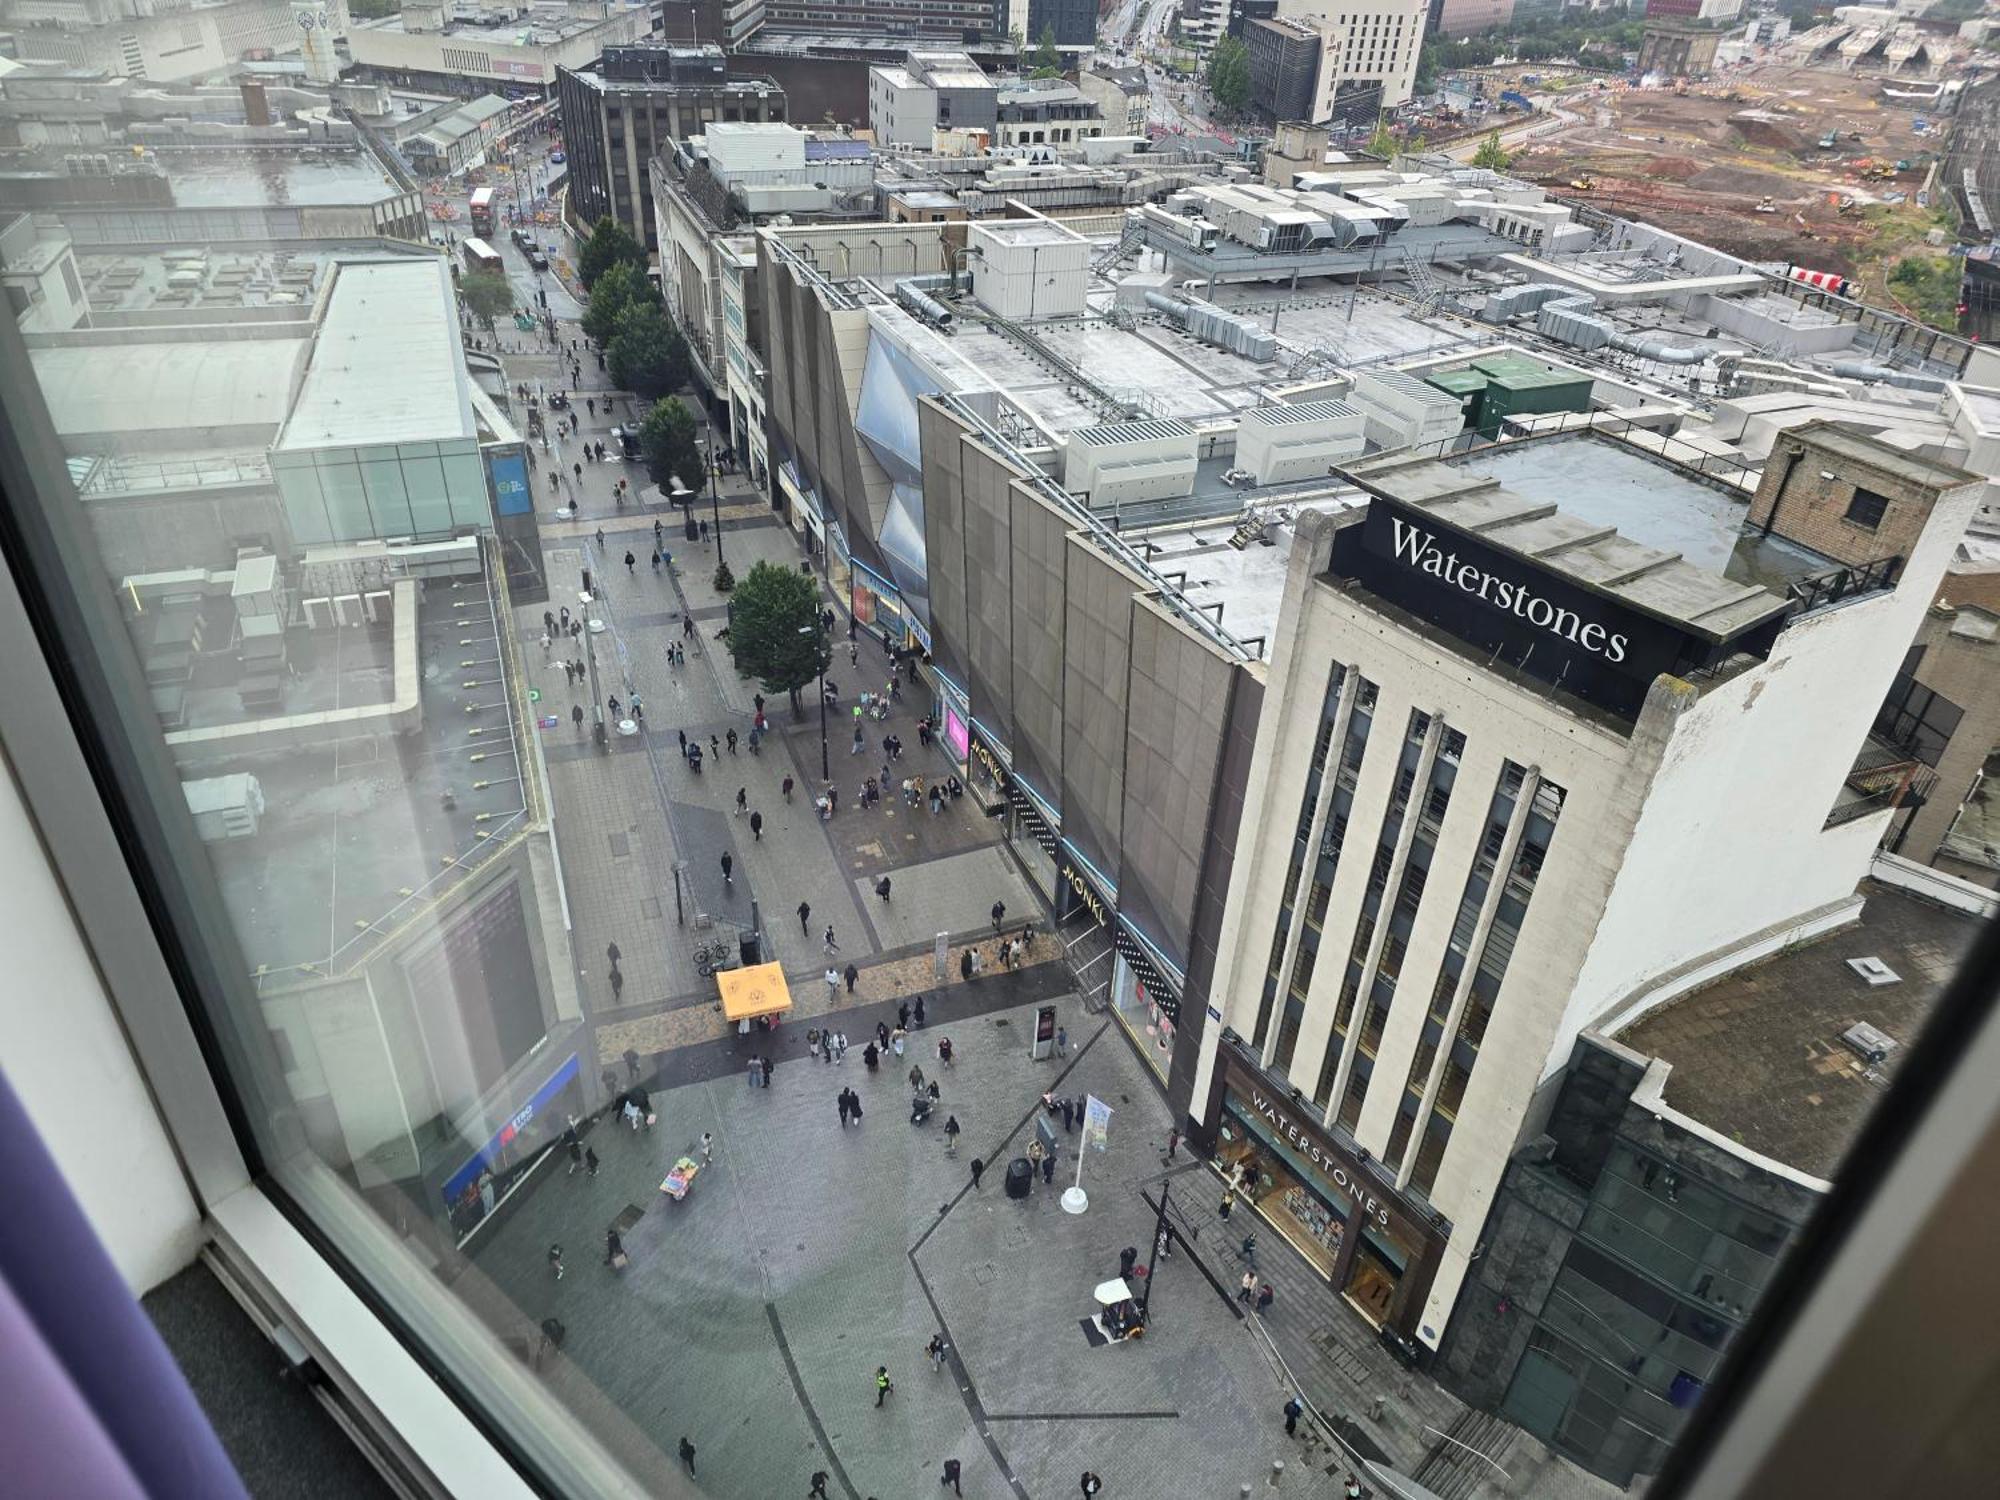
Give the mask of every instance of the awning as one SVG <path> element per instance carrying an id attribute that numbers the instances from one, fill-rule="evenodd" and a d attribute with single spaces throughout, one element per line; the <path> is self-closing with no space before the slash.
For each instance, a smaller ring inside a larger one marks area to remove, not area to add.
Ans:
<path id="1" fill-rule="evenodd" d="M 1134 1295 L 1126 1281 L 1121 1278 L 1115 1278 L 1097 1286 L 1094 1293 L 1096 1302 L 1104 1306 L 1110 1306 L 1120 1302 L 1132 1300 Z"/>
<path id="2" fill-rule="evenodd" d="M 718 971 L 716 978 L 726 1018 L 732 1022 L 791 1010 L 793 1003 L 780 963 L 772 962 L 763 964 Z"/>

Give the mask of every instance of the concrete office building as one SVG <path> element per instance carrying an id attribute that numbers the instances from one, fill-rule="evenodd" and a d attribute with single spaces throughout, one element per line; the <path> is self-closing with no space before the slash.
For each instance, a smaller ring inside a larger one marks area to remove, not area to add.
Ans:
<path id="1" fill-rule="evenodd" d="M 287 0 L 227 0 L 223 4 L 190 5 L 139 12 L 137 7 L 112 3 L 35 7 L 31 15 L 17 10 L 10 19 L 14 57 L 24 62 L 47 62 L 161 83 L 174 83 L 223 72 L 254 52 L 293 56 L 300 51 L 303 32 L 294 15 L 300 8 L 330 18 L 336 36 L 346 32 L 344 5 L 304 7 Z"/>
<path id="2" fill-rule="evenodd" d="M 1006 36 L 1004 0 L 861 0 L 857 3 L 830 6 L 815 0 L 763 0 L 767 19 L 772 27 L 807 32 L 859 32 L 903 37 L 928 36 L 962 41 Z"/>
<path id="3" fill-rule="evenodd" d="M 1544 1085 L 1560 1073 L 1585 1029 L 1629 1024 L 1673 993 L 1674 974 L 1714 975 L 1847 920 L 1890 814 L 1886 804 L 1850 814 L 1848 780 L 1878 709 L 1982 491 L 1984 482 L 1827 424 L 1788 433 L 1792 458 L 1767 464 L 1747 508 L 1741 496 L 1597 432 L 1518 442 L 1453 458 L 1381 458 L 1352 469 L 1367 503 L 1336 521 L 1308 520 L 1294 544 L 1220 946 L 1215 993 L 1227 1027 L 1205 1041 L 1192 1123 L 1226 1169 L 1245 1168 L 1252 1203 L 1369 1322 L 1408 1338 L 1419 1358 L 1438 1350 L 1454 1318 L 1496 1188 Z M 1824 548 L 1842 526 L 1871 535 L 1868 562 L 1844 562 Z"/>
<path id="4" fill-rule="evenodd" d="M 1277 14 L 1278 0 L 1230 0 L 1226 25 L 1227 34 L 1240 40 L 1245 36 L 1247 26 L 1255 20 L 1271 18 Z"/>
<path id="5" fill-rule="evenodd" d="M 1243 32 L 1249 78 L 1249 103 L 1273 122 L 1312 122 L 1323 120 L 1320 81 L 1323 37 L 1318 27 L 1299 18 L 1251 20 Z"/>
<path id="6" fill-rule="evenodd" d="M 572 221 L 587 226 L 608 215 L 626 226 L 649 251 L 658 248 L 650 175 L 653 160 L 672 151 L 674 143 L 702 133 L 713 123 L 784 121 L 787 98 L 771 80 L 731 77 L 721 47 L 656 45 L 609 48 L 593 66 L 559 72 L 557 93 L 568 162 Z"/>
<path id="7" fill-rule="evenodd" d="M 931 150 L 937 131 L 992 129 L 998 117 L 999 86 L 963 51 L 911 50 L 901 65 L 870 68 L 868 124 L 879 145 Z"/>
<path id="8" fill-rule="evenodd" d="M 1380 89 L 1379 109 L 1407 103 L 1413 95 L 1416 69 L 1426 28 L 1427 0 L 1278 0 L 1277 17 L 1299 19 L 1323 29 L 1330 27 L 1323 47 L 1329 56 L 1322 64 L 1321 100 Z"/>
<path id="9" fill-rule="evenodd" d="M 1429 7 L 1429 30 L 1440 36 L 1456 39 L 1467 37 L 1507 23 L 1514 17 L 1515 0 L 1431 0 Z"/>
<path id="10" fill-rule="evenodd" d="M 647 6 L 631 4 L 581 5 L 545 20 L 481 12 L 465 20 L 435 0 L 408 0 L 400 13 L 377 20 L 353 22 L 345 38 L 357 77 L 415 87 L 464 92 L 494 88 L 532 89 L 545 98 L 562 68 L 583 68 L 608 48 L 634 43 L 651 33 L 651 18 Z"/>

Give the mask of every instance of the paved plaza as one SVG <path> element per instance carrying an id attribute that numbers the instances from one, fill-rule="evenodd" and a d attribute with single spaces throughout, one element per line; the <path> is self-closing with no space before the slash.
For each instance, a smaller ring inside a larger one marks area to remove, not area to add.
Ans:
<path id="1" fill-rule="evenodd" d="M 1120 1248 L 1149 1241 L 1168 1119 L 1163 1101 L 1121 1036 L 1066 997 L 1058 1012 L 1073 1042 L 1069 1059 L 1030 1060 L 1033 1007 L 1018 1007 L 915 1034 L 911 1057 L 870 1074 L 855 1049 L 837 1066 L 808 1059 L 801 1032 L 781 1046 L 771 1087 L 752 1090 L 738 1072 L 654 1093 L 660 1124 L 648 1134 L 605 1122 L 586 1137 L 603 1162 L 596 1179 L 552 1160 L 495 1234 L 475 1243 L 474 1265 L 531 1317 L 560 1317 L 569 1337 L 546 1377 L 561 1390 L 593 1386 L 669 1454 L 684 1433 L 697 1445 L 699 1484 L 711 1496 L 802 1495 L 814 1469 L 834 1475 L 833 1493 L 885 1499 L 934 1493 L 943 1458 L 961 1459 L 967 1496 L 1066 1496 L 1086 1466 L 1105 1477 L 1107 1495 L 1229 1495 L 1299 1449 L 1282 1432 L 1283 1385 L 1233 1305 L 1184 1253 L 1162 1264 L 1147 1338 L 1093 1349 L 1080 1330 L 1096 1284 L 1116 1274 Z M 1017 1202 L 1003 1193 L 1001 1162 L 1024 1151 L 1042 1091 L 1097 1095 L 1114 1107 L 1108 1148 L 1084 1162 L 1089 1212 L 1072 1217 L 1056 1201 L 1075 1171 L 1071 1133 L 1054 1183 Z M 941 1080 L 942 1106 L 965 1127 L 957 1159 L 946 1157 L 939 1115 L 911 1126 L 905 1071 L 913 1059 Z M 714 1160 L 678 1205 L 657 1191 L 667 1165 L 707 1130 L 718 1138 Z M 604 1227 L 630 1203 L 645 1213 L 623 1237 L 632 1265 L 620 1274 L 601 1265 Z M 862 1095 L 865 1118 L 843 1128 L 834 1101 L 843 1085 Z M 933 1372 L 922 1349 L 940 1328 L 953 1348 L 945 1370 Z M 887 1363 L 897 1389 L 878 1411 L 871 1373 Z M 960 1061 L 940 1070 L 934 1040 L 949 1032 Z M 557 1241 L 566 1247 L 567 1275 L 554 1280 L 545 1253 Z M 974 1192 L 968 1163 L 976 1155 L 995 1164 Z"/>

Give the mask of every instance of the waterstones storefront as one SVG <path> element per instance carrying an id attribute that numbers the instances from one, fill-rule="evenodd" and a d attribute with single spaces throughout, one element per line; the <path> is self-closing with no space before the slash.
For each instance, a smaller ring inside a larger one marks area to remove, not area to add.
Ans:
<path id="1" fill-rule="evenodd" d="M 1340 1144 L 1321 1125 L 1309 1101 L 1295 1101 L 1283 1085 L 1274 1085 L 1252 1061 L 1226 1042 L 1218 1050 L 1210 1118 L 1217 1122 L 1211 1165 L 1237 1189 L 1239 1203 L 1247 1203 L 1373 1326 L 1390 1328 L 1413 1338 L 1448 1233 L 1424 1206 L 1404 1197 L 1367 1167 L 1353 1147 Z"/>

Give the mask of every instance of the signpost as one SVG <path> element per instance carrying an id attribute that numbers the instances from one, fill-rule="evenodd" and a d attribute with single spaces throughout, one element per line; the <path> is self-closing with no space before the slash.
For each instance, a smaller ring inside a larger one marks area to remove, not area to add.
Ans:
<path id="1" fill-rule="evenodd" d="M 1040 1061 L 1051 1055 L 1054 1047 L 1054 1039 L 1057 1028 L 1055 1005 L 1045 1005 L 1038 1008 L 1035 1028 L 1031 1049 L 1031 1060 Z"/>

